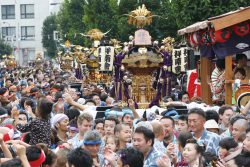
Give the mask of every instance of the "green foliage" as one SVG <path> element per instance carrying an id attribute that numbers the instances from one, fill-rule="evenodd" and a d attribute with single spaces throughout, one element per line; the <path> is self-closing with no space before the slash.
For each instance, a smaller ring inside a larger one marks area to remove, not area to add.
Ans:
<path id="1" fill-rule="evenodd" d="M 151 8 L 155 10 L 151 11 L 153 12 L 153 15 L 157 15 L 157 16 L 153 18 L 153 24 L 148 27 L 149 31 L 151 35 L 154 39 L 162 39 L 168 36 L 175 37 L 176 37 L 176 33 L 178 28 L 176 24 L 176 22 L 171 9 L 171 4 L 169 0 L 163 0 L 159 2 L 159 0 L 155 0 L 154 5 L 155 6 L 151 6 Z M 151 10 L 150 8 L 148 9 Z M 157 3 L 158 1 L 158 5 Z"/>
<path id="2" fill-rule="evenodd" d="M 86 26 L 86 30 L 85 32 L 89 31 L 91 29 L 97 28 L 101 30 L 102 32 L 106 32 L 111 29 L 112 31 L 109 32 L 108 36 L 115 36 L 116 34 L 116 28 L 117 30 L 116 23 L 115 12 L 115 8 L 114 3 L 112 7 L 110 1 L 106 0 L 91 0 L 88 4 L 84 6 L 84 12 L 83 21 Z"/>
<path id="3" fill-rule="evenodd" d="M 127 23 L 128 17 L 124 15 L 126 14 L 130 14 L 128 13 L 133 10 L 138 6 L 136 2 L 135 4 L 135 0 L 120 0 L 120 3 L 117 9 L 116 13 L 117 23 L 116 21 L 117 27 L 117 34 L 116 38 L 121 41 L 128 41 L 128 39 L 130 35 L 134 35 L 134 33 L 136 29 L 136 27 L 132 26 Z"/>
<path id="4" fill-rule="evenodd" d="M 43 47 L 46 48 L 48 56 L 50 57 L 54 57 L 56 54 L 56 50 L 57 50 L 56 46 L 56 42 L 53 38 L 53 32 L 57 29 L 56 20 L 56 16 L 54 15 L 50 15 L 52 16 L 49 16 L 45 19 L 43 23 L 42 34 L 42 39 Z"/>
<path id="5" fill-rule="evenodd" d="M 250 1 L 242 0 L 173 0 L 171 1 L 172 5 L 172 9 L 175 19 L 176 17 L 176 22 L 178 26 L 178 28 L 183 28 L 196 22 L 205 20 L 211 17 L 219 15 L 235 10 L 239 9 L 239 7 L 245 7 L 250 5 Z"/>
<path id="6" fill-rule="evenodd" d="M 6 55 L 10 55 L 11 54 L 13 50 L 11 46 L 2 39 L 0 37 L 0 56 L 2 59 L 2 56 L 6 54 Z"/>
<path id="7" fill-rule="evenodd" d="M 146 4 L 147 9 L 151 11 L 153 15 L 159 15 L 153 18 L 153 22 L 150 26 L 146 26 L 145 29 L 148 30 L 154 40 L 160 40 L 168 36 L 180 38 L 177 34 L 177 30 L 183 28 L 196 22 L 234 10 L 236 10 L 240 7 L 245 7 L 250 5 L 250 1 L 242 0 L 120 0 L 119 5 L 117 4 L 118 0 L 88 0 L 87 4 L 85 0 L 65 0 L 65 1 L 57 17 L 57 22 L 60 26 L 58 27 L 62 34 L 67 34 L 67 38 L 64 38 L 64 42 L 68 38 L 73 44 L 80 44 L 85 46 L 90 44 L 90 41 L 84 37 L 78 35 L 74 39 L 74 33 L 87 33 L 90 29 L 97 28 L 104 32 L 105 32 L 111 29 L 107 36 L 111 38 L 115 38 L 121 41 L 128 41 L 129 35 L 133 35 L 137 28 L 135 26 L 127 24 L 128 17 L 124 14 L 128 14 L 133 10 L 135 10 L 139 5 Z"/>
<path id="8" fill-rule="evenodd" d="M 78 33 L 82 33 L 86 31 L 86 29 L 82 19 L 84 15 L 84 9 L 85 1 L 83 0 L 65 0 L 57 16 L 57 19 L 58 29 L 63 36 L 62 37 L 63 41 L 68 40 L 66 39 L 70 40 L 70 42 L 76 45 L 80 44 L 81 46 L 83 43 L 84 38 L 78 35 L 75 38 L 75 34 Z M 65 35 L 66 33 L 66 37 Z"/>
<path id="9" fill-rule="evenodd" d="M 76 37 L 85 40 L 83 42 L 73 38 L 74 33 L 87 33 L 90 29 L 97 28 L 104 32 L 105 32 L 111 29 L 107 36 L 111 38 L 116 38 L 122 41 L 128 41 L 129 35 L 133 35 L 137 28 L 135 26 L 127 24 L 128 17 L 124 14 L 129 14 L 133 10 L 134 10 L 140 5 L 145 4 L 148 10 L 151 10 L 154 15 L 158 15 L 162 17 L 154 17 L 152 25 L 145 27 L 150 33 L 153 38 L 156 39 L 162 38 L 168 35 L 175 35 L 177 29 L 173 21 L 168 21 L 173 18 L 168 16 L 170 10 L 166 10 L 166 7 L 162 5 L 163 2 L 159 0 L 120 0 L 120 4 L 118 5 L 116 0 L 94 0 L 88 1 L 88 5 L 85 1 L 75 0 L 65 0 L 65 1 L 58 15 L 57 19 L 60 26 L 60 30 L 62 34 L 68 34 L 67 38 L 74 44 L 79 44 L 90 45 L 89 40 L 78 35 Z M 84 29 L 78 28 L 80 27 L 84 27 Z M 167 9 L 171 7 L 167 6 Z M 79 20 L 80 17 L 83 20 Z M 77 7 L 75 6 L 77 3 Z M 162 13 L 166 11 L 166 13 Z M 74 15 L 71 14 L 74 13 Z M 63 39 L 66 40 L 66 38 Z"/>

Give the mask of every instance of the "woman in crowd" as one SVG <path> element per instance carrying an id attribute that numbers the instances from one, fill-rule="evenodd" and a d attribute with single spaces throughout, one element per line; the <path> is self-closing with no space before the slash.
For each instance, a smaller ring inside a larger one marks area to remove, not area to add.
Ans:
<path id="1" fill-rule="evenodd" d="M 18 123 L 18 111 L 14 111 L 14 115 L 15 121 L 17 125 L 17 129 L 21 131 L 22 132 L 30 132 L 30 140 L 29 144 L 33 145 L 35 144 L 42 143 L 50 145 L 51 143 L 50 137 L 51 133 L 51 128 L 50 121 L 49 117 L 52 110 L 53 103 L 52 103 L 46 99 L 45 99 L 41 98 L 43 99 L 38 100 L 38 102 L 35 113 L 36 117 L 36 118 L 29 123 L 25 125 L 24 126 Z"/>
<path id="2" fill-rule="evenodd" d="M 188 139 L 185 146 L 183 150 L 183 157 L 185 162 L 189 164 L 187 165 L 190 167 L 201 167 L 203 166 L 202 157 L 203 154 L 205 150 L 204 146 L 201 145 L 197 143 L 198 142 L 194 139 Z"/>
<path id="3" fill-rule="evenodd" d="M 182 157 L 183 150 L 186 144 L 187 140 L 191 139 L 193 138 L 191 132 L 181 132 L 178 137 L 178 142 L 179 152 L 177 156 L 176 154 L 177 158 L 177 162 L 176 166 L 179 167 L 183 167 L 187 166 L 187 164 L 184 160 L 183 155 Z"/>
<path id="4" fill-rule="evenodd" d="M 233 138 L 229 137 L 230 138 L 225 138 L 220 141 L 219 144 L 220 148 L 219 149 L 219 155 L 220 159 L 226 162 L 234 158 L 241 153 L 242 149 L 242 145 L 237 143 Z"/>

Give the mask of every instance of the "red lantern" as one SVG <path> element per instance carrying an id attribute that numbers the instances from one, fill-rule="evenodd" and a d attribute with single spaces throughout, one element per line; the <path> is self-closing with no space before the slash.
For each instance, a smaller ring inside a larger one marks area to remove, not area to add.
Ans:
<path id="1" fill-rule="evenodd" d="M 192 35 L 191 33 L 189 36 L 189 43 L 192 48 L 195 48 L 197 45 L 193 42 Z"/>
<path id="2" fill-rule="evenodd" d="M 215 30 L 213 29 L 209 29 L 210 39 L 211 37 L 211 42 L 213 45 L 216 41 L 215 36 Z"/>
<path id="3" fill-rule="evenodd" d="M 206 45 L 210 45 L 214 43 L 215 43 L 215 41 L 213 37 L 211 35 L 210 28 L 209 30 L 207 29 L 201 32 L 201 43 Z"/>
<path id="4" fill-rule="evenodd" d="M 250 30 L 250 26 L 248 22 L 243 22 L 239 24 L 233 26 L 233 29 L 236 35 L 237 34 L 239 36 L 244 36 L 248 34 Z"/>
<path id="5" fill-rule="evenodd" d="M 216 42 L 224 43 L 225 42 L 229 39 L 231 35 L 231 31 L 228 29 L 224 29 L 216 31 L 215 30 L 214 37 Z"/>
<path id="6" fill-rule="evenodd" d="M 201 32 L 200 30 L 200 35 L 201 41 L 200 42 L 201 44 L 205 44 L 204 33 L 206 32 L 202 30 Z"/>
<path id="7" fill-rule="evenodd" d="M 190 42 L 190 43 L 192 47 L 196 47 L 200 42 L 200 36 L 198 32 L 193 32 L 195 33 L 190 34 L 190 40 L 189 38 Z"/>

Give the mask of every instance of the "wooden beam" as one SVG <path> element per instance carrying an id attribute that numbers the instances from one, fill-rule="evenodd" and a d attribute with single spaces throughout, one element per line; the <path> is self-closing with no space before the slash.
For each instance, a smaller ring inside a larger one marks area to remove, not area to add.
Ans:
<path id="1" fill-rule="evenodd" d="M 249 80 L 242 80 L 241 79 L 240 84 L 249 84 Z M 229 83 L 233 84 L 235 81 L 236 80 L 231 80 L 233 79 L 229 80 L 225 80 L 225 83 Z"/>
<path id="2" fill-rule="evenodd" d="M 232 80 L 233 78 L 232 60 L 232 57 L 234 56 L 229 55 L 231 56 L 226 56 L 225 59 L 225 78 L 226 82 L 228 80 Z M 233 104 L 232 103 L 232 83 L 225 83 L 225 103 L 229 105 Z"/>
<path id="3" fill-rule="evenodd" d="M 201 95 L 204 102 L 208 104 L 212 104 L 212 95 L 210 87 L 208 84 L 208 81 L 211 75 L 212 71 L 212 61 L 209 59 L 205 57 L 202 57 L 201 55 L 201 62 L 200 60 L 201 66 L 200 70 L 201 78 Z"/>
<path id="4" fill-rule="evenodd" d="M 213 24 L 215 31 L 228 27 L 229 27 L 236 24 L 246 21 L 250 19 L 250 8 L 246 8 L 248 9 L 244 9 L 240 11 L 236 12 L 232 14 L 226 15 L 226 16 L 211 20 L 209 21 Z"/>

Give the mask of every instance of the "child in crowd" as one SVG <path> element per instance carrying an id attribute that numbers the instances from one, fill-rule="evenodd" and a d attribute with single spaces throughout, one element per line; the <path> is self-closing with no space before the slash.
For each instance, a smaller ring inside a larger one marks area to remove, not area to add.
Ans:
<path id="1" fill-rule="evenodd" d="M 105 142 L 105 147 L 113 151 L 114 152 L 116 152 L 118 147 L 119 142 L 118 144 L 118 138 L 116 136 L 112 135 L 111 136 L 107 136 Z"/>
<path id="2" fill-rule="evenodd" d="M 111 136 L 107 136 L 105 140 L 105 147 L 104 152 L 108 152 L 106 151 L 108 150 L 115 153 L 117 151 L 118 145 L 118 138 L 116 136 L 112 135 Z M 106 159 L 105 158 L 104 167 L 112 167 L 110 162 Z"/>

